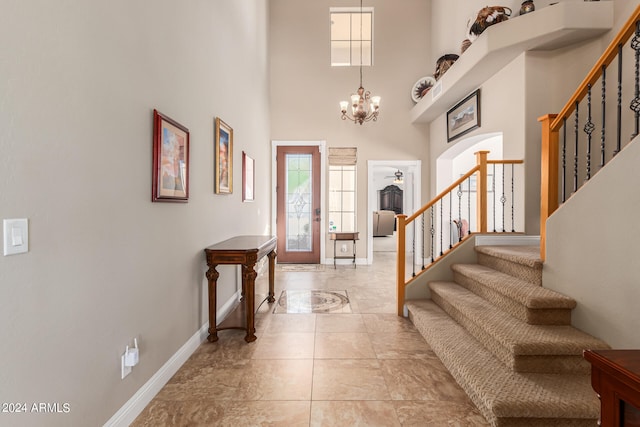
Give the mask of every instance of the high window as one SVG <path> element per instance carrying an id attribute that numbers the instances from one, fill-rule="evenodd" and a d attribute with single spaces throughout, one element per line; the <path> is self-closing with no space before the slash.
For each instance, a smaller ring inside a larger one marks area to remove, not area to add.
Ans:
<path id="1" fill-rule="evenodd" d="M 331 28 L 331 66 L 360 66 L 360 60 L 362 57 L 362 65 L 367 66 L 372 65 L 373 40 L 373 8 L 362 8 L 362 14 L 360 8 L 330 8 Z"/>

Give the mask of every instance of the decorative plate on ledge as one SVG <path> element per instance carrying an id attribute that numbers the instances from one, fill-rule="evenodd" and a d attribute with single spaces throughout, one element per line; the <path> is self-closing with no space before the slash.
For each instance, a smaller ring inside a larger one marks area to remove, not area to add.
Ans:
<path id="1" fill-rule="evenodd" d="M 431 76 L 427 76 L 419 79 L 413 86 L 411 92 L 411 97 L 414 102 L 419 102 L 422 98 L 436 83 L 436 79 Z"/>

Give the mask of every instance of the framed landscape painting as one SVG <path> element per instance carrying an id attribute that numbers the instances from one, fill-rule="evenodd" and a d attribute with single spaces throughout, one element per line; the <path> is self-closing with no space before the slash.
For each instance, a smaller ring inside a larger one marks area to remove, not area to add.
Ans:
<path id="1" fill-rule="evenodd" d="M 152 202 L 187 202 L 189 195 L 189 129 L 154 109 L 153 142 L 153 157 Z"/>
<path id="2" fill-rule="evenodd" d="M 457 104 L 447 112 L 447 141 L 450 142 L 470 132 L 475 129 L 480 127 L 480 90 L 478 89 Z"/>
<path id="3" fill-rule="evenodd" d="M 215 159 L 214 158 L 215 165 L 214 169 L 215 181 L 215 194 L 230 194 L 233 190 L 233 129 L 219 118 L 215 118 L 215 139 L 214 143 Z"/>

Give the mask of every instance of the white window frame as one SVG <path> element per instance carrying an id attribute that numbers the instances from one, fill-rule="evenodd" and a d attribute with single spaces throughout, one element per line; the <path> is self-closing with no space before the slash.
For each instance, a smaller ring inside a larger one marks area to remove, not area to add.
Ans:
<path id="1" fill-rule="evenodd" d="M 366 41 L 370 41 L 370 46 L 371 44 L 369 55 L 370 59 L 370 63 L 368 64 L 363 63 L 362 66 L 372 66 L 374 62 L 374 35 L 375 31 L 374 26 L 374 7 L 363 7 L 362 9 L 359 7 L 330 7 L 330 27 L 332 19 L 334 13 L 347 13 L 352 15 L 361 13 L 366 14 L 371 14 L 371 30 L 370 39 L 367 39 L 366 35 L 363 34 L 362 39 Z M 332 67 L 349 66 L 360 66 L 360 64 L 354 64 L 353 58 L 351 58 L 348 64 L 344 63 L 334 64 L 333 57 L 334 57 L 333 50 L 333 41 L 331 34 L 331 26 L 330 28 L 330 64 Z M 349 41 L 350 45 L 355 41 L 359 41 L 362 42 L 362 40 L 351 38 L 343 41 Z"/>
<path id="2" fill-rule="evenodd" d="M 333 192 L 340 193 L 340 206 L 332 206 L 332 197 L 329 198 L 328 214 L 328 218 L 331 218 L 332 214 L 339 214 L 340 218 L 340 224 L 333 224 L 329 223 L 330 228 L 329 232 L 352 232 L 357 230 L 357 165 L 329 165 L 329 193 Z M 353 189 L 344 189 L 344 174 L 345 168 L 353 169 Z M 352 192 L 354 204 L 353 207 L 353 211 L 344 209 L 342 202 L 343 198 L 341 195 L 348 192 Z M 340 188 L 336 189 L 331 187 L 331 173 L 335 171 L 340 171 L 341 175 L 341 179 Z M 353 214 L 353 229 L 345 230 L 343 227 L 342 221 L 343 215 Z M 336 227 L 334 230 L 332 225 Z"/>

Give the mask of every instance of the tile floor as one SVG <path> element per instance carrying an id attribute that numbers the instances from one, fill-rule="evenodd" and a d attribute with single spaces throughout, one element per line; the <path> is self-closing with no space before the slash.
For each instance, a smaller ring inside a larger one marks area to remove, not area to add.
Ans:
<path id="1" fill-rule="evenodd" d="M 256 332 L 258 339 L 253 343 L 244 343 L 244 331 L 228 330 L 219 332 L 219 342 L 202 344 L 138 417 L 132 426 L 446 426 L 487 426 L 486 422 L 410 322 L 395 315 L 394 253 L 375 253 L 372 266 L 340 266 L 319 271 L 276 271 L 276 297 L 284 290 L 316 289 L 348 291 L 352 314 L 273 314 L 274 304 L 261 306 L 257 315 Z M 258 292 L 266 288 L 266 273 L 257 279 Z"/>

